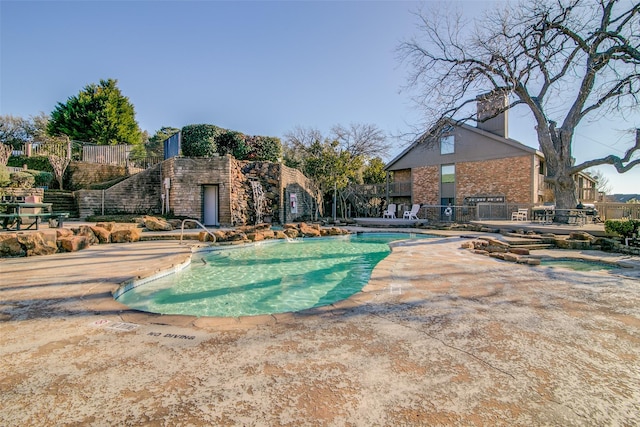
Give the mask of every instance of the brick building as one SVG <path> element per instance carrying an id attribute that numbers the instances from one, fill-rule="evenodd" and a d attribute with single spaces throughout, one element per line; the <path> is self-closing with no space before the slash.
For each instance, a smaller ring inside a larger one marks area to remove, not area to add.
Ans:
<path id="1" fill-rule="evenodd" d="M 530 205 L 553 201 L 553 195 L 544 182 L 545 162 L 543 153 L 508 137 L 508 111 L 482 122 L 482 115 L 507 105 L 507 98 L 493 98 L 487 97 L 478 97 L 477 105 L 479 121 L 477 127 L 450 121 L 437 136 L 422 136 L 384 167 L 390 176 L 390 202 L 404 207 L 416 203 L 430 205 L 474 205 L 479 202 L 487 202 Z M 579 200 L 590 203 L 596 200 L 595 182 L 588 174 L 579 173 L 575 177 Z"/>

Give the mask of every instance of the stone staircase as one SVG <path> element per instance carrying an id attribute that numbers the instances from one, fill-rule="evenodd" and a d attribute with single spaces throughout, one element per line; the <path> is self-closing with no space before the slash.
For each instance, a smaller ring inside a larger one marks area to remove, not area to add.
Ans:
<path id="1" fill-rule="evenodd" d="M 74 195 L 72 191 L 56 190 L 45 190 L 44 194 L 43 203 L 53 203 L 52 208 L 53 212 L 68 212 L 71 218 L 79 218 L 79 209 Z"/>
<path id="2" fill-rule="evenodd" d="M 549 239 L 532 237 L 524 237 L 509 235 L 503 237 L 503 240 L 507 243 L 513 248 L 520 248 L 524 249 L 533 250 L 549 249 L 555 247 L 554 241 Z"/>

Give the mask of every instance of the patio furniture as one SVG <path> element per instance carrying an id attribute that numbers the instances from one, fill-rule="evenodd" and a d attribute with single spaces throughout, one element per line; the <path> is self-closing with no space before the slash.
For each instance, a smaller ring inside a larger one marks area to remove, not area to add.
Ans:
<path id="1" fill-rule="evenodd" d="M 382 217 L 385 218 L 392 218 L 392 219 L 396 218 L 396 204 L 390 203 L 392 204 L 389 204 L 386 211 L 384 211 Z"/>
<path id="2" fill-rule="evenodd" d="M 404 219 L 413 219 L 417 220 L 418 219 L 417 214 L 420 209 L 421 205 L 419 204 L 413 204 L 411 210 L 409 211 L 404 211 L 403 218 Z"/>
<path id="3" fill-rule="evenodd" d="M 527 221 L 528 213 L 528 209 L 518 209 L 517 211 L 513 212 L 512 213 L 511 220 L 514 221 Z"/>

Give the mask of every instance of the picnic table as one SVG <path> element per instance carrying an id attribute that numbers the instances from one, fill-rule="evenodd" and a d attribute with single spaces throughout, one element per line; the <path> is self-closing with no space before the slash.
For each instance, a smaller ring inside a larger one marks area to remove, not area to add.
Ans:
<path id="1" fill-rule="evenodd" d="M 40 221 L 44 219 L 52 219 L 57 220 L 57 226 L 62 228 L 63 220 L 70 215 L 64 212 L 58 213 L 52 212 L 52 203 L 9 202 L 2 202 L 0 205 L 0 219 L 3 230 L 10 230 L 13 226 L 17 230 L 21 230 L 25 220 L 34 220 L 24 229 L 28 230 L 35 226 L 35 229 L 38 230 Z"/>

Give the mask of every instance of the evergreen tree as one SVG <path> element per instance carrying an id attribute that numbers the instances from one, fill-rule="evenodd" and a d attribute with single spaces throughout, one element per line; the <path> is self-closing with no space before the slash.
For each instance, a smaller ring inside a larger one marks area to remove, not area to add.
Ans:
<path id="1" fill-rule="evenodd" d="M 66 103 L 59 103 L 51 114 L 51 118 L 47 127 L 48 133 L 52 135 L 67 135 L 71 139 L 103 145 L 128 144 L 140 144 L 142 140 L 142 135 L 138 124 L 135 119 L 135 112 L 133 106 L 127 97 L 123 96 L 117 85 L 117 80 L 116 79 L 101 80 L 99 84 L 89 84 L 75 96 L 69 97 Z"/>

